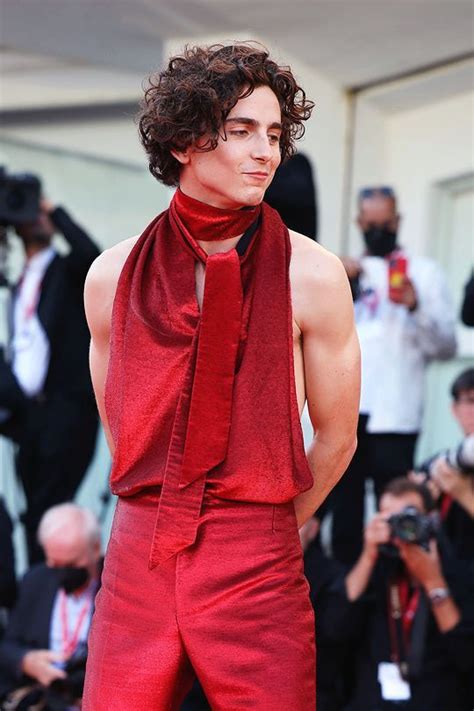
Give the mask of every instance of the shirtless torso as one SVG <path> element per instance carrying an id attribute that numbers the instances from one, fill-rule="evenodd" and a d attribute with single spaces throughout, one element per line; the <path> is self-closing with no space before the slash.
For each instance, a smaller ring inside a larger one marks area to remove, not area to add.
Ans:
<path id="1" fill-rule="evenodd" d="M 300 414 L 307 399 L 310 417 L 316 433 L 331 429 L 331 436 L 343 442 L 346 432 L 354 427 L 354 398 L 358 397 L 359 377 L 358 344 L 353 325 L 352 309 L 346 274 L 338 258 L 303 235 L 290 231 L 292 250 L 290 266 L 290 278 L 293 315 L 293 339 L 296 389 Z M 114 443 L 108 426 L 104 403 L 104 390 L 109 358 L 111 318 L 114 298 L 120 272 L 138 236 L 120 242 L 100 255 L 93 264 L 86 280 L 85 293 L 86 313 L 92 338 L 90 353 L 91 374 L 99 411 L 110 450 L 113 455 Z M 332 478 L 323 486 L 318 476 L 311 500 L 301 507 L 300 525 L 311 513 L 308 509 L 315 508 L 314 501 L 323 500 L 336 481 Z M 200 243 L 209 253 L 224 251 L 236 245 L 238 238 L 226 241 Z M 201 306 L 204 286 L 205 269 L 199 262 L 196 267 L 196 298 Z M 327 464 L 323 461 L 314 461 L 319 473 Z M 311 448 L 307 456 L 311 465 Z M 339 427 L 334 427 L 336 419 Z"/>

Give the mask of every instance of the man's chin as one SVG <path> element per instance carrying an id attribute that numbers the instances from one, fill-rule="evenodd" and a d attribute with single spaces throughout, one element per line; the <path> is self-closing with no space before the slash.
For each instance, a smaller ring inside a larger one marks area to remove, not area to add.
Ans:
<path id="1" fill-rule="evenodd" d="M 254 191 L 250 191 L 247 193 L 242 195 L 242 207 L 251 207 L 258 206 L 264 200 L 265 190 L 259 189 Z"/>
<path id="2" fill-rule="evenodd" d="M 46 234 L 40 234 L 38 235 L 25 237 L 20 235 L 20 237 L 25 245 L 26 246 L 45 246 L 50 244 L 51 240 L 51 236 Z"/>

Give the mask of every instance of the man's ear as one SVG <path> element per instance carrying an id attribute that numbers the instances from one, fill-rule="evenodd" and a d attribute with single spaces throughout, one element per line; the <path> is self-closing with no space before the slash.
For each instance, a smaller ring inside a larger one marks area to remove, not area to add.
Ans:
<path id="1" fill-rule="evenodd" d="M 171 153 L 176 160 L 183 165 L 189 164 L 190 158 L 190 146 L 184 150 L 171 149 Z"/>
<path id="2" fill-rule="evenodd" d="M 92 552 L 94 560 L 97 561 L 101 556 L 101 542 L 99 541 L 95 541 L 92 546 Z"/>
<path id="3" fill-rule="evenodd" d="M 456 400 L 452 400 L 451 405 L 451 412 L 454 418 L 458 421 L 458 409 Z"/>

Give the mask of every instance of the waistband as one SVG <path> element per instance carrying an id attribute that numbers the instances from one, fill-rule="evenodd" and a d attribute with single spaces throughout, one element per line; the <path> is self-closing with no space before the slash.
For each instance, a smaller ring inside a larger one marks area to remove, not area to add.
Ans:
<path id="1" fill-rule="evenodd" d="M 252 522 L 252 526 L 267 528 L 269 523 L 273 530 L 293 529 L 297 527 L 296 517 L 293 500 L 283 503 L 259 502 L 249 502 L 218 497 L 212 492 L 205 489 L 200 515 L 200 523 L 204 523 L 216 517 L 222 520 L 220 514 L 226 519 L 245 518 Z M 118 496 L 118 506 L 122 511 L 129 510 L 131 515 L 135 517 L 132 511 L 152 512 L 158 511 L 158 507 L 162 486 L 158 485 L 153 487 L 148 487 L 130 496 Z"/>
<path id="2" fill-rule="evenodd" d="M 226 498 L 217 496 L 214 492 L 206 487 L 204 490 L 203 503 L 210 505 L 229 505 L 234 504 L 238 505 L 259 506 L 265 507 L 268 506 L 286 506 L 293 503 L 293 501 L 281 503 L 269 502 L 257 502 Z M 153 504 L 158 504 L 160 499 L 162 488 L 162 484 L 148 487 L 130 495 L 119 494 L 118 499 L 131 502 L 140 502 L 144 504 L 148 503 Z"/>

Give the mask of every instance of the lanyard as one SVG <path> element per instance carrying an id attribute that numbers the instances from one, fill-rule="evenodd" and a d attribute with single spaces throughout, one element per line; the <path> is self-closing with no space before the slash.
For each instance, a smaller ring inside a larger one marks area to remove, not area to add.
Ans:
<path id="1" fill-rule="evenodd" d="M 441 499 L 440 512 L 441 521 L 445 521 L 451 508 L 453 501 L 452 497 L 447 494 L 443 494 Z"/>
<path id="2" fill-rule="evenodd" d="M 407 659 L 410 642 L 410 635 L 416 613 L 420 599 L 420 589 L 416 588 L 410 595 L 409 584 L 406 578 L 402 577 L 389 583 L 388 596 L 389 622 L 391 649 L 391 658 L 394 663 L 398 664 L 401 674 L 405 680 L 408 676 L 408 664 Z"/>
<path id="3" fill-rule="evenodd" d="M 70 635 L 69 630 L 67 603 L 67 595 L 63 590 L 59 590 L 62 631 L 63 652 L 66 658 L 70 657 L 76 648 L 83 623 L 90 610 L 91 602 L 90 595 L 83 605 L 79 613 L 75 628 Z"/>
<path id="4" fill-rule="evenodd" d="M 43 277 L 38 283 L 32 298 L 23 310 L 23 324 L 27 324 L 27 323 L 36 311 L 39 301 L 42 287 Z M 23 274 L 18 284 L 18 290 L 20 290 L 25 278 L 25 274 Z"/>

